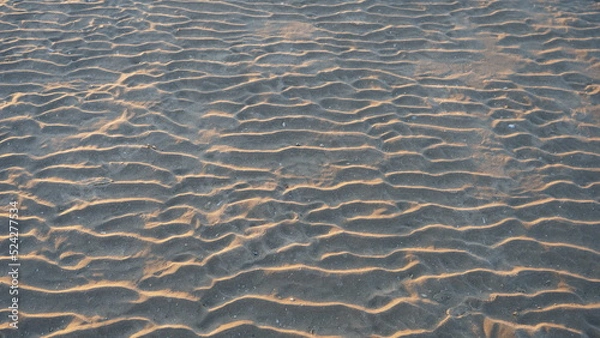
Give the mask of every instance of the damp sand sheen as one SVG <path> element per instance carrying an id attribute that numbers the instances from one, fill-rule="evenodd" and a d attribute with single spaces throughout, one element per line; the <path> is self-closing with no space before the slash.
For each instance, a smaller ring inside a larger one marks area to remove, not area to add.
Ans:
<path id="1" fill-rule="evenodd" d="M 588 0 L 562 1 L 372 1 L 233 1 L 11 1 L 0 3 L 0 176 L 4 229 L 0 233 L 3 270 L 0 276 L 0 337 L 600 337 L 600 2 Z"/>

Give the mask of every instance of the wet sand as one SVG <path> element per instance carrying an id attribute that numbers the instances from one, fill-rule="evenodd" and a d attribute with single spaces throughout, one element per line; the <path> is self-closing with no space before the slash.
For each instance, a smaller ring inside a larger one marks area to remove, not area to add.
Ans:
<path id="1" fill-rule="evenodd" d="M 5 223 L 9 223 L 11 201 L 18 202 L 19 227 L 18 330 L 10 329 L 12 276 L 2 273 L 0 292 L 1 337 L 600 337 L 600 4 L 596 1 L 134 1 L 4 1 L 0 6 L 0 181 Z M 9 227 L 1 232 L 4 269 L 9 272 Z"/>

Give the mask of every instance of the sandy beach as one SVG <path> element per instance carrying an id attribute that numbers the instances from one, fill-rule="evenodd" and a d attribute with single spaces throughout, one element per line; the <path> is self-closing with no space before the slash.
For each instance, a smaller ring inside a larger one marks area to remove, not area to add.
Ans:
<path id="1" fill-rule="evenodd" d="M 0 3 L 0 193 L 1 197 L 0 337 L 94 338 L 99 337 L 260 337 L 521 337 L 600 337 L 600 2 L 589 0 L 561 1 L 389 0 L 187 1 L 105 0 L 25 1 L 9 0 Z"/>

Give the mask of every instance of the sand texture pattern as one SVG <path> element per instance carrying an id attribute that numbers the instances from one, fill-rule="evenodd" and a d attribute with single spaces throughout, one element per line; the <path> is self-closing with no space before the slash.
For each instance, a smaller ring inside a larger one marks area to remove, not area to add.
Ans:
<path id="1" fill-rule="evenodd" d="M 600 337 L 600 3 L 596 1 L 355 0 L 215 1 L 142 0 L 28 1 L 7 0 L 0 3 L 0 178 L 3 224 L 8 223 L 10 201 L 19 202 L 19 329 L 10 329 L 8 231 L 1 230 L 0 337 L 360 337 Z"/>

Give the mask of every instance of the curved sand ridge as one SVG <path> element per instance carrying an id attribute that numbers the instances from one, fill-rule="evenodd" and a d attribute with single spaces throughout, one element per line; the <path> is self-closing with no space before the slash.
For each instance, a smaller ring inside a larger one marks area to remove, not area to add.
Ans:
<path id="1" fill-rule="evenodd" d="M 21 217 L 20 320 L 18 333 L 0 325 L 6 336 L 49 337 L 537 337 L 600 337 L 600 182 L 600 6 L 595 1 L 409 1 L 296 1 L 256 2 L 234 1 L 118 1 L 8 1 L 0 7 L 1 56 L 0 181 L 4 201 L 19 200 Z M 0 302 L 8 301 L 8 276 L 1 278 Z"/>

